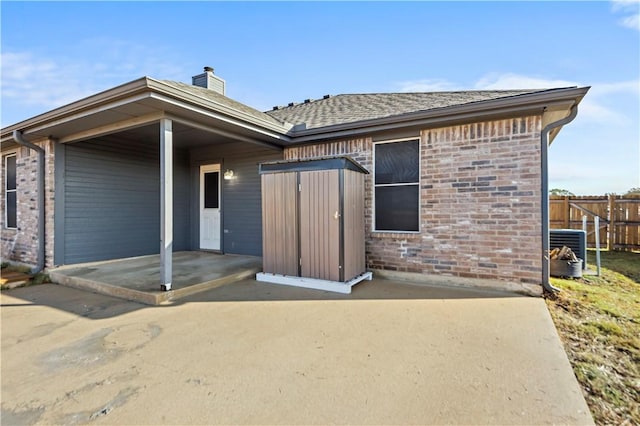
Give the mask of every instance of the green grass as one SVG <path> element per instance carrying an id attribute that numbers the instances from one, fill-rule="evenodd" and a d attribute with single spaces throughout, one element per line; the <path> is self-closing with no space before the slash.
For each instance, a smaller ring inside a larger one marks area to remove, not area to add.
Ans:
<path id="1" fill-rule="evenodd" d="M 597 424 L 640 424 L 640 253 L 628 252 L 606 252 L 601 252 L 602 268 L 600 277 L 587 275 L 577 280 L 552 279 L 552 284 L 563 291 L 547 298 L 547 304 L 588 404 Z M 589 266 L 595 268 L 595 253 L 591 250 L 588 255 Z"/>

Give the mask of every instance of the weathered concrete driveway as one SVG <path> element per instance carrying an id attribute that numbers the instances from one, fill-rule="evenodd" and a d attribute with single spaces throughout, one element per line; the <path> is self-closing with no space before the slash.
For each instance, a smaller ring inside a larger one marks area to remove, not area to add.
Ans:
<path id="1" fill-rule="evenodd" d="M 375 280 L 355 286 L 353 295 L 337 295 L 246 281 L 213 290 L 176 305 L 152 307 L 48 284 L 1 293 L 2 340 L 2 424 L 331 424 L 589 424 L 593 423 L 542 299 L 499 295 L 474 291 L 416 287 Z"/>

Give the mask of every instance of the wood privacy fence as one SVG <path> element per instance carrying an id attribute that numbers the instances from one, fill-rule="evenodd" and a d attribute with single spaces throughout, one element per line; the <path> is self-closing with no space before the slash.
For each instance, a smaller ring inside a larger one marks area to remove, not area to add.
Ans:
<path id="1" fill-rule="evenodd" d="M 606 247 L 610 250 L 640 250 L 640 195 L 628 195 L 622 196 L 616 195 L 594 196 L 557 196 L 551 195 L 549 204 L 550 212 L 550 225 L 552 229 L 582 229 L 583 216 L 587 216 L 587 247 L 595 247 L 594 217 L 598 215 L 600 223 L 599 235 L 601 247 Z"/>

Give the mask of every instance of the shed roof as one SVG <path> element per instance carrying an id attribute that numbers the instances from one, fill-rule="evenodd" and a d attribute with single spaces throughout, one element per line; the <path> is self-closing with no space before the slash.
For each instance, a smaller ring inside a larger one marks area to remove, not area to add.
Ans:
<path id="1" fill-rule="evenodd" d="M 506 98 L 511 98 L 530 94 L 563 90 L 559 89 L 497 90 L 433 92 L 401 93 L 345 94 L 327 97 L 320 99 L 278 108 L 265 112 L 270 116 L 279 120 L 300 126 L 307 130 L 320 128 L 329 126 L 390 117 L 411 113 L 438 109 Z"/>

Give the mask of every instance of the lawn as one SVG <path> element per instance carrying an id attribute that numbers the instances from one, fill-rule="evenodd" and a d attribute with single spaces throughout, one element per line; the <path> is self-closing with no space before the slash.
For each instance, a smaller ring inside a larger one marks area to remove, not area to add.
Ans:
<path id="1" fill-rule="evenodd" d="M 600 277 L 587 275 L 580 279 L 570 280 L 552 278 L 552 284 L 562 290 L 555 296 L 547 296 L 547 304 L 584 395 L 597 425 L 640 425 L 640 253 L 603 251 L 602 256 L 602 268 Z M 595 252 L 588 251 L 589 266 L 595 268 Z"/>

